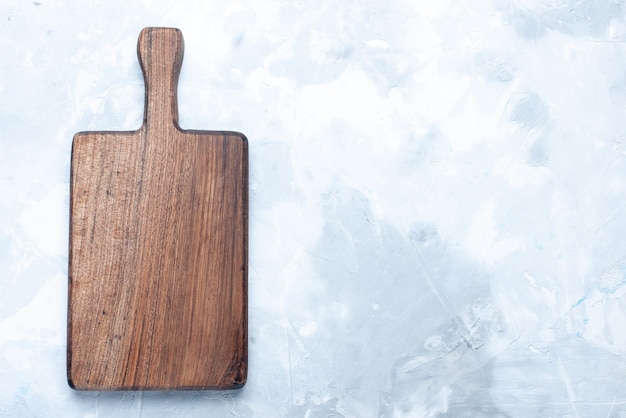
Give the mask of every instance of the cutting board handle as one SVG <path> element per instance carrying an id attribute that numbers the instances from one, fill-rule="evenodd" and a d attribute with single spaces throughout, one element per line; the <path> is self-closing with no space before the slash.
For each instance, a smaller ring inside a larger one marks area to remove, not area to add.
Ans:
<path id="1" fill-rule="evenodd" d="M 177 28 L 147 27 L 142 30 L 139 36 L 137 50 L 139 60 L 145 80 L 145 97 L 144 118 L 142 128 L 150 130 L 160 130 L 174 128 L 179 128 L 178 121 L 177 86 L 184 53 L 184 42 L 182 32 Z"/>

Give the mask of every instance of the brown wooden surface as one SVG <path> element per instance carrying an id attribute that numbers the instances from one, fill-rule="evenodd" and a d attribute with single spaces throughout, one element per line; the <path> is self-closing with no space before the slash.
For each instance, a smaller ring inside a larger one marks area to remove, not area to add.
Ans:
<path id="1" fill-rule="evenodd" d="M 138 53 L 146 84 L 146 100 L 143 126 L 134 132 L 83 132 L 75 135 L 72 150 L 70 223 L 68 341 L 68 382 L 73 388 L 96 390 L 158 389 L 222 389 L 239 387 L 245 383 L 247 371 L 247 139 L 235 132 L 181 130 L 178 125 L 176 90 L 183 53 L 183 39 L 179 30 L 168 28 L 146 28 L 139 34 Z"/>

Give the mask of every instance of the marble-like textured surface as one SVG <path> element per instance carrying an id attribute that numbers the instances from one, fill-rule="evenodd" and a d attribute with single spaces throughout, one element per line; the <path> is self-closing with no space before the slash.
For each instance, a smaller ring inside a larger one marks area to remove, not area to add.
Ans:
<path id="1" fill-rule="evenodd" d="M 0 3 L 0 334 L 0 416 L 145 417 L 149 416 L 362 417 L 626 417 L 626 74 L 626 3 L 622 1 L 509 0 L 445 1 L 386 0 L 306 1 L 125 1 L 13 0 Z M 72 134 L 82 130 L 131 130 L 141 125 L 144 86 L 135 53 L 137 36 L 143 26 L 177 26 L 185 33 L 186 49 L 179 89 L 181 125 L 186 128 L 242 130 L 250 139 L 250 365 L 248 385 L 238 392 L 138 393 L 81 393 L 70 390 L 65 381 L 65 354 L 69 161 Z"/>

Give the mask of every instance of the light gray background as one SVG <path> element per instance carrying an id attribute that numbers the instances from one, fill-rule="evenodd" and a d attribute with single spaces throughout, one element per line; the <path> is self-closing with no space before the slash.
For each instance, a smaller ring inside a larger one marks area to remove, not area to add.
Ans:
<path id="1" fill-rule="evenodd" d="M 11 0 L 0 4 L 0 416 L 123 416 L 390 417 L 481 416 L 542 417 L 626 417 L 626 5 L 623 1 L 510 0 L 476 1 L 353 0 L 279 1 L 127 1 Z M 180 121 L 184 128 L 244 131 L 250 141 L 249 382 L 238 392 L 140 393 L 77 393 L 65 381 L 69 152 L 73 133 L 84 130 L 130 130 L 140 127 L 143 111 L 143 82 L 136 56 L 136 38 L 143 26 L 174 26 L 182 29 L 187 45 L 179 87 Z"/>

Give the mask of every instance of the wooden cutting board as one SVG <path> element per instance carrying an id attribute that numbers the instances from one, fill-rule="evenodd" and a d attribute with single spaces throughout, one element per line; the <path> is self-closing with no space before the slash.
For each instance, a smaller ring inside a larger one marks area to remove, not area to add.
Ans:
<path id="1" fill-rule="evenodd" d="M 145 79 L 146 91 L 144 119 L 140 129 L 132 132 L 82 132 L 75 135 L 72 148 L 71 177 L 67 370 L 69 386 L 86 390 L 134 390 L 227 389 L 241 387 L 247 379 L 247 234 L 248 212 L 248 150 L 245 136 L 236 132 L 183 130 L 178 126 L 177 85 L 184 49 L 181 31 L 171 28 L 145 28 L 139 36 L 138 55 Z"/>

